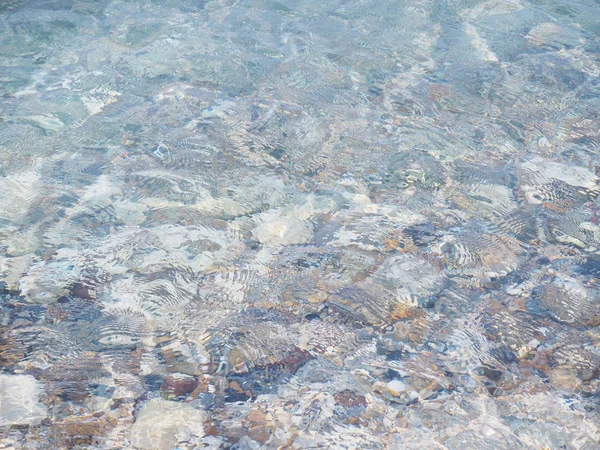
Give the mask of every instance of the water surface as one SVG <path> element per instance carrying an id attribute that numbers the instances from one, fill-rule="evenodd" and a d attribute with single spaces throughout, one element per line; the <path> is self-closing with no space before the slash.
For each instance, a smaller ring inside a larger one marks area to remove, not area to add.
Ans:
<path id="1" fill-rule="evenodd" d="M 599 449 L 600 443 L 598 405 L 600 362 L 600 205 L 599 194 L 600 6 L 592 0 L 325 0 L 236 1 L 232 0 L 3 0 L 0 5 L 0 448 L 24 449 Z"/>

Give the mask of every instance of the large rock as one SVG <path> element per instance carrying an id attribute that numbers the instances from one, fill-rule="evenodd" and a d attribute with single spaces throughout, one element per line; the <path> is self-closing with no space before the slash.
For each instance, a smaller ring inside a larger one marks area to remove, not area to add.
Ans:
<path id="1" fill-rule="evenodd" d="M 187 404 L 168 401 L 161 399 L 154 399 L 144 404 L 136 416 L 136 420 L 131 429 L 131 443 L 135 448 L 144 449 L 167 449 L 176 448 L 179 442 L 188 442 L 197 443 L 204 435 L 203 421 L 205 415 L 200 411 L 195 409 Z"/>
<path id="2" fill-rule="evenodd" d="M 0 374 L 0 427 L 15 425 L 38 425 L 46 416 L 46 407 L 38 401 L 42 389 L 40 385 L 34 377 L 29 375 L 16 375 Z"/>

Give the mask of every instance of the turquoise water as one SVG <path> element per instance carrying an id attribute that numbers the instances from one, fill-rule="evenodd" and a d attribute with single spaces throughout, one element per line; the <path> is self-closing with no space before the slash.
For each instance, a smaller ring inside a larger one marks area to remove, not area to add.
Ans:
<path id="1" fill-rule="evenodd" d="M 600 5 L 592 0 L 255 1 L 215 0 L 3 0 L 0 9 L 0 449 L 600 449 L 599 385 L 600 363 L 600 157 Z"/>

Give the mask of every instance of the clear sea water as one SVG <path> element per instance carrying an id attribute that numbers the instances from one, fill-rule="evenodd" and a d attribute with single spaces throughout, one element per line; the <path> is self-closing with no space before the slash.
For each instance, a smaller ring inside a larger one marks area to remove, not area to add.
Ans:
<path id="1" fill-rule="evenodd" d="M 0 0 L 0 449 L 600 449 L 600 297 L 600 3 L 592 0 L 255 0 Z"/>

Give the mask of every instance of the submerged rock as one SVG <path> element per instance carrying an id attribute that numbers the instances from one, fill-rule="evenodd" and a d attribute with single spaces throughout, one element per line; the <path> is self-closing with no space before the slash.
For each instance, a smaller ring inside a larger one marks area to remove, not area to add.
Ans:
<path id="1" fill-rule="evenodd" d="M 0 374 L 0 427 L 15 425 L 38 425 L 48 414 L 45 406 L 40 401 L 40 396 L 43 395 L 43 387 L 32 375 L 14 375 Z"/>
<path id="2" fill-rule="evenodd" d="M 204 435 L 204 428 L 203 423 L 205 416 L 202 412 L 186 404 L 157 399 L 153 399 L 143 404 L 141 408 L 136 414 L 135 421 L 131 428 L 131 443 L 134 447 L 142 449 L 159 449 L 176 448 L 180 443 L 199 444 Z"/>

